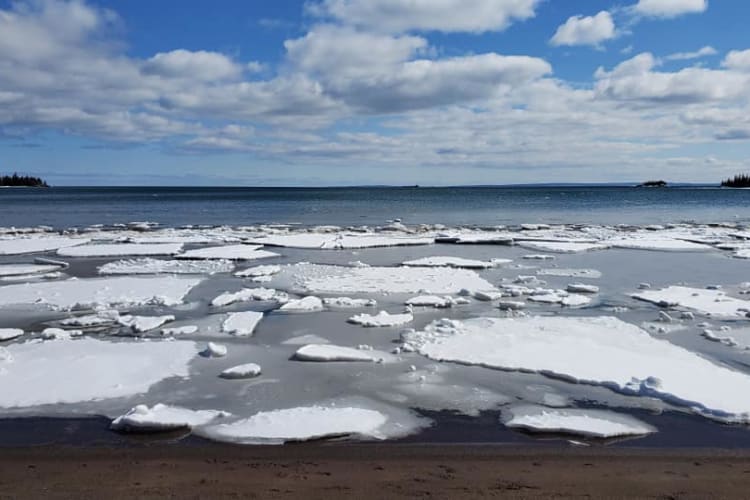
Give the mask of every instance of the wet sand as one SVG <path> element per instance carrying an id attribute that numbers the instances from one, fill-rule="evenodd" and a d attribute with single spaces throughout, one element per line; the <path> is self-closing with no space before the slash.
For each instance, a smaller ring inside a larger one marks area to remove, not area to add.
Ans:
<path id="1" fill-rule="evenodd" d="M 750 487 L 750 451 L 545 447 L 541 448 L 455 445 L 331 444 L 301 444 L 278 447 L 248 447 L 221 445 L 193 447 L 158 445 L 127 448 L 46 446 L 3 449 L 0 455 L 0 498 L 303 498 L 467 498 L 490 497 L 515 498 L 744 498 Z"/>

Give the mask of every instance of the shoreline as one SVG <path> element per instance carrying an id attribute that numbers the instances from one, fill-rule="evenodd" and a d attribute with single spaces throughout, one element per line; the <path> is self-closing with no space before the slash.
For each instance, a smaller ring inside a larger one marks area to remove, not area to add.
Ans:
<path id="1" fill-rule="evenodd" d="M 327 498 L 344 495 L 361 498 L 475 498 L 479 496 L 501 496 L 509 498 L 639 497 L 722 498 L 742 498 L 750 485 L 750 450 L 732 451 L 724 449 L 699 450 L 546 447 L 451 445 L 422 445 L 309 443 L 283 446 L 246 446 L 211 444 L 205 447 L 175 447 L 155 445 L 132 448 L 44 446 L 40 447 L 5 448 L 0 456 L 0 497 L 102 498 L 157 497 L 225 498 L 241 496 L 264 498 Z"/>

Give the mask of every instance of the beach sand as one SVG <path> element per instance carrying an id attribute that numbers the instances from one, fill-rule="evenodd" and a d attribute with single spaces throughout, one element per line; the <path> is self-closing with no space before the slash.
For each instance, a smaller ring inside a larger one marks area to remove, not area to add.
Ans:
<path id="1" fill-rule="evenodd" d="M 516 498 L 746 498 L 750 482 L 750 451 L 707 450 L 523 447 L 368 444 L 359 445 L 307 444 L 277 447 L 243 447 L 227 445 L 189 446 L 156 445 L 128 448 L 90 447 L 47 447 L 5 448 L 0 455 L 0 498 L 308 498 L 444 498 L 449 499 L 491 497 Z"/>

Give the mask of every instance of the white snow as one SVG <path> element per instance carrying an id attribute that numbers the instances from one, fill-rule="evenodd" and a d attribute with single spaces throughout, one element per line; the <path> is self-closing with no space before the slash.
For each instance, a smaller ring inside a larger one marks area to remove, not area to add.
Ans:
<path id="1" fill-rule="evenodd" d="M 284 303 L 288 301 L 288 294 L 271 289 L 261 287 L 259 288 L 246 288 L 236 292 L 225 292 L 211 300 L 211 305 L 217 307 L 223 307 L 237 302 L 258 301 L 276 301 L 280 303 Z"/>
<path id="2" fill-rule="evenodd" d="M 144 244 L 120 243 L 118 244 L 91 244 L 62 248 L 57 251 L 57 255 L 68 257 L 102 257 L 137 256 L 174 255 L 180 252 L 182 248 L 182 244 L 176 243 L 154 244 Z"/>
<path id="3" fill-rule="evenodd" d="M 422 307 L 445 308 L 451 307 L 455 304 L 453 298 L 449 296 L 425 295 L 418 296 L 407 299 L 406 304 L 416 307 Z"/>
<path id="4" fill-rule="evenodd" d="M 24 334 L 24 330 L 16 328 L 0 328 L 0 341 L 6 341 L 14 339 L 19 337 Z"/>
<path id="5" fill-rule="evenodd" d="M 281 266 L 277 265 L 261 265 L 259 266 L 252 267 L 236 272 L 235 275 L 237 277 L 259 277 L 270 276 L 276 274 L 281 271 Z"/>
<path id="6" fill-rule="evenodd" d="M 284 312 L 298 312 L 302 313 L 319 311 L 323 309 L 323 303 L 320 298 L 313 296 L 307 296 L 300 299 L 290 300 L 281 306 L 278 310 Z"/>
<path id="7" fill-rule="evenodd" d="M 438 235 L 435 239 L 436 242 L 463 244 L 492 244 L 509 245 L 513 243 L 513 237 L 511 233 L 503 232 L 496 232 L 489 231 L 485 232 L 465 232 L 442 234 Z"/>
<path id="8" fill-rule="evenodd" d="M 518 244 L 523 247 L 535 250 L 560 253 L 575 253 L 596 250 L 608 249 L 608 245 L 600 243 L 567 241 L 519 241 Z"/>
<path id="9" fill-rule="evenodd" d="M 89 242 L 89 239 L 81 238 L 55 237 L 33 237 L 30 238 L 0 239 L 0 255 L 15 255 L 46 252 L 72 246 L 85 244 Z"/>
<path id="10" fill-rule="evenodd" d="M 211 274 L 229 272 L 233 271 L 234 265 L 229 260 L 198 261 L 164 260 L 149 258 L 141 258 L 139 259 L 121 260 L 104 264 L 98 268 L 99 274 L 107 275 L 120 274 Z"/>
<path id="11" fill-rule="evenodd" d="M 743 318 L 750 309 L 750 301 L 741 300 L 727 296 L 724 291 L 693 288 L 681 286 L 671 286 L 660 290 L 647 290 L 632 295 L 633 298 L 653 303 L 662 307 L 674 307 L 679 306 L 688 308 L 707 315 L 729 318 Z"/>
<path id="12" fill-rule="evenodd" d="M 594 285 L 579 283 L 572 283 L 568 284 L 566 290 L 573 293 L 588 293 L 595 294 L 599 292 L 599 287 Z"/>
<path id="13" fill-rule="evenodd" d="M 230 416 L 225 412 L 214 410 L 194 410 L 157 403 L 151 408 L 143 404 L 136 406 L 126 413 L 114 419 L 110 425 L 111 429 L 126 432 L 147 432 L 168 431 L 183 428 L 189 428 L 207 424 L 215 419 Z"/>
<path id="14" fill-rule="evenodd" d="M 602 385 L 625 394 L 657 397 L 670 402 L 690 407 L 707 416 L 733 421 L 750 422 L 750 375 L 713 363 L 697 354 L 663 340 L 656 339 L 641 329 L 612 317 L 528 317 L 515 319 L 497 318 L 475 318 L 464 321 L 438 320 L 427 326 L 424 331 L 403 333 L 404 344 L 433 359 L 507 370 L 530 371 L 575 382 Z"/>
<path id="15" fill-rule="evenodd" d="M 80 330 L 66 330 L 59 328 L 52 327 L 48 327 L 43 330 L 39 335 L 41 339 L 48 340 L 70 340 L 75 337 L 79 337 L 83 335 L 83 332 Z"/>
<path id="16" fill-rule="evenodd" d="M 592 279 L 597 279 L 603 275 L 600 271 L 592 269 L 576 269 L 554 268 L 538 269 L 536 275 L 545 276 L 570 277 Z"/>
<path id="17" fill-rule="evenodd" d="M 350 308 L 373 307 L 377 306 L 377 301 L 374 299 L 356 299 L 348 297 L 335 297 L 331 298 L 324 298 L 322 303 L 326 306 L 332 308 L 339 308 L 343 309 Z"/>
<path id="18" fill-rule="evenodd" d="M 275 276 L 275 283 L 284 284 L 290 288 L 305 293 L 408 293 L 455 294 L 463 289 L 478 290 L 495 290 L 494 286 L 470 270 L 446 268 L 375 267 L 348 267 L 302 263 L 284 266 L 281 272 Z"/>
<path id="19" fill-rule="evenodd" d="M 493 267 L 496 265 L 492 262 L 476 260 L 450 256 L 432 256 L 403 262 L 401 265 L 415 267 L 450 267 L 472 269 L 485 269 Z"/>
<path id="20" fill-rule="evenodd" d="M 298 441 L 351 435 L 381 439 L 385 437 L 377 431 L 388 421 L 388 416 L 378 411 L 354 407 L 323 407 L 318 405 L 260 412 L 249 418 L 232 423 L 213 425 L 201 428 L 200 434 L 214 440 L 249 444 L 272 443 L 282 443 L 288 441 Z"/>
<path id="21" fill-rule="evenodd" d="M 572 307 L 578 307 L 586 305 L 592 301 L 589 297 L 579 294 L 574 293 L 570 293 L 562 298 L 561 303 L 563 306 Z"/>
<path id="22" fill-rule="evenodd" d="M 79 306 L 109 305 L 128 306 L 151 304 L 175 305 L 180 304 L 189 291 L 201 281 L 200 279 L 166 276 L 157 277 L 126 277 L 83 279 L 73 279 L 51 282 L 14 284 L 0 287 L 0 307 L 17 304 L 33 304 L 40 303 L 61 309 L 70 309 Z"/>
<path id="23" fill-rule="evenodd" d="M 195 325 L 184 325 L 184 326 L 165 328 L 160 331 L 163 336 L 170 336 L 187 335 L 195 333 L 198 331 L 198 327 Z"/>
<path id="24" fill-rule="evenodd" d="M 383 356 L 379 352 L 364 350 L 329 344 L 308 344 L 298 349 L 294 355 L 294 359 L 301 361 L 324 362 L 377 362 L 383 360 Z"/>
<path id="25" fill-rule="evenodd" d="M 229 314 L 222 324 L 222 331 L 237 336 L 251 336 L 258 324 L 263 319 L 263 313 L 252 311 L 245 311 L 243 312 L 237 312 Z"/>
<path id="26" fill-rule="evenodd" d="M 83 327 L 95 327 L 99 326 L 110 325 L 118 321 L 120 318 L 118 311 L 105 309 L 98 311 L 94 314 L 73 317 L 62 320 L 60 324 L 64 326 Z"/>
<path id="27" fill-rule="evenodd" d="M 507 411 L 508 415 L 503 417 L 504 423 L 507 427 L 524 429 L 534 432 L 575 434 L 587 437 L 600 438 L 613 438 L 618 437 L 644 435 L 656 432 L 655 428 L 631 416 L 606 410 L 550 408 L 542 406 L 530 405 L 520 405 L 512 407 Z"/>
<path id="28" fill-rule="evenodd" d="M 628 236 L 617 237 L 602 242 L 616 248 L 664 251 L 708 251 L 713 248 L 708 245 L 656 235 L 648 233 L 649 234 L 635 234 Z"/>
<path id="29" fill-rule="evenodd" d="M 228 368 L 222 371 L 219 376 L 226 379 L 244 379 L 258 377 L 261 373 L 261 368 L 258 364 L 252 363 L 248 363 Z"/>
<path id="30" fill-rule="evenodd" d="M 269 246 L 288 247 L 312 249 L 356 249 L 380 247 L 421 245 L 433 244 L 434 238 L 426 236 L 418 236 L 346 233 L 331 234 L 317 233 L 296 233 L 294 234 L 286 234 L 270 235 L 254 239 L 249 242 Z"/>
<path id="31" fill-rule="evenodd" d="M 348 319 L 348 322 L 366 327 L 389 327 L 402 325 L 413 321 L 414 317 L 411 313 L 394 314 L 390 314 L 386 311 L 381 311 L 375 315 L 366 314 L 364 313 L 353 316 Z"/>
<path id="32" fill-rule="evenodd" d="M 228 350 L 226 346 L 212 342 L 208 342 L 206 347 L 202 352 L 201 350 L 201 355 L 208 358 L 214 358 L 223 357 L 227 355 Z"/>
<path id="33" fill-rule="evenodd" d="M 281 343 L 283 345 L 295 345 L 318 344 L 327 344 L 330 342 L 324 338 L 314 334 L 307 334 L 305 335 L 297 336 L 286 340 Z"/>
<path id="34" fill-rule="evenodd" d="M 4 363 L 5 370 L 0 373 L 0 408 L 25 407 L 61 403 L 72 403 L 129 396 L 144 393 L 154 384 L 169 377 L 185 377 L 189 374 L 188 365 L 197 353 L 196 343 L 183 341 L 161 342 L 111 342 L 82 338 L 74 341 L 56 342 L 29 341 L 21 344 L 10 345 L 6 348 L 15 360 L 11 363 Z"/>
<path id="35" fill-rule="evenodd" d="M 153 316 L 124 315 L 119 317 L 118 322 L 120 324 L 131 329 L 134 333 L 141 333 L 158 328 L 167 323 L 175 320 L 175 316 L 171 315 Z"/>
<path id="36" fill-rule="evenodd" d="M 54 272 L 60 270 L 63 266 L 51 265 L 29 264 L 0 264 L 0 277 L 15 277 L 27 275 L 34 275 Z"/>
<path id="37" fill-rule="evenodd" d="M 264 258 L 277 257 L 279 254 L 263 250 L 258 250 L 262 247 L 258 245 L 247 245 L 240 244 L 236 245 L 219 246 L 189 250 L 177 255 L 177 259 L 216 259 L 239 260 L 252 260 Z"/>

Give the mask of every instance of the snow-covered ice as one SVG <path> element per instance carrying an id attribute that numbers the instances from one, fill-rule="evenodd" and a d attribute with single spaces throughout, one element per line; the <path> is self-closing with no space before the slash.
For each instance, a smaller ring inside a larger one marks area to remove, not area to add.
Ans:
<path id="1" fill-rule="evenodd" d="M 421 295 L 419 296 L 413 297 L 406 300 L 406 304 L 416 307 L 448 308 L 453 306 L 455 302 L 453 298 L 449 296 L 425 295 Z"/>
<path id="2" fill-rule="evenodd" d="M 566 290 L 572 293 L 587 293 L 594 294 L 599 292 L 599 287 L 594 285 L 579 283 L 572 283 L 567 285 Z"/>
<path id="3" fill-rule="evenodd" d="M 332 297 L 328 298 L 324 298 L 323 301 L 324 306 L 332 308 L 336 308 L 345 309 L 352 308 L 373 307 L 377 306 L 377 301 L 374 299 L 356 299 L 348 297 Z"/>
<path id="4" fill-rule="evenodd" d="M 364 313 L 353 316 L 348 319 L 349 323 L 357 324 L 366 327 L 386 327 L 399 326 L 410 322 L 414 319 L 413 314 L 409 313 L 394 314 L 390 314 L 386 311 L 381 311 L 374 315 L 366 314 Z"/>
<path id="5" fill-rule="evenodd" d="M 450 267 L 472 269 L 487 269 L 495 266 L 494 262 L 476 260 L 450 256 L 433 256 L 403 262 L 401 265 L 413 267 Z"/>
<path id="6" fill-rule="evenodd" d="M 167 323 L 176 320 L 174 315 L 149 316 L 127 315 L 123 315 L 118 318 L 118 323 L 130 329 L 135 333 L 141 333 L 158 328 Z"/>
<path id="7" fill-rule="evenodd" d="M 98 268 L 99 274 L 107 275 L 122 274 L 208 274 L 208 275 L 232 271 L 234 266 L 230 260 L 212 260 L 200 261 L 178 260 L 161 260 L 146 257 L 146 258 L 123 260 L 106 263 Z"/>
<path id="8" fill-rule="evenodd" d="M 261 368 L 258 364 L 252 363 L 248 363 L 239 365 L 228 368 L 222 371 L 219 376 L 226 379 L 244 379 L 258 377 L 261 373 Z"/>
<path id="9" fill-rule="evenodd" d="M 218 418 L 223 418 L 230 415 L 226 412 L 214 410 L 194 410 L 158 403 L 150 408 L 143 404 L 134 407 L 126 413 L 114 419 L 109 426 L 114 430 L 125 432 L 148 432 L 169 431 L 184 428 L 190 429 L 196 426 L 207 424 Z"/>
<path id="10" fill-rule="evenodd" d="M 750 422 L 750 376 L 712 362 L 697 354 L 663 340 L 656 339 L 641 329 L 612 317 L 529 317 L 512 319 L 498 318 L 476 318 L 463 321 L 451 320 L 438 320 L 427 326 L 424 331 L 403 333 L 403 341 L 425 356 L 440 361 L 451 361 L 500 369 L 529 371 L 576 382 L 601 385 L 622 393 L 656 397 L 675 404 L 691 407 L 702 414 L 716 418 L 742 422 Z"/>
<path id="11" fill-rule="evenodd" d="M 730 318 L 744 318 L 750 309 L 750 301 L 741 300 L 728 296 L 725 292 L 718 290 L 701 289 L 681 286 L 672 286 L 659 290 L 647 290 L 632 295 L 633 298 L 653 303 L 662 307 L 683 307 L 695 310 L 700 313 L 717 317 Z"/>
<path id="12" fill-rule="evenodd" d="M 294 355 L 294 359 L 301 361 L 324 362 L 378 362 L 384 359 L 383 353 L 367 350 L 363 350 L 342 346 L 327 344 L 308 344 L 298 349 Z"/>
<path id="13" fill-rule="evenodd" d="M 24 330 L 16 328 L 0 328 L 0 341 L 6 341 L 14 339 L 19 337 L 24 334 Z"/>
<path id="14" fill-rule="evenodd" d="M 56 342 L 31 341 L 6 347 L 14 361 L 2 363 L 4 370 L 0 371 L 0 408 L 25 407 L 61 403 L 72 403 L 136 395 L 148 391 L 151 386 L 166 378 L 189 376 L 188 365 L 198 352 L 196 344 L 188 341 L 156 342 L 113 342 L 96 340 L 91 338 L 83 338 L 72 341 Z"/>
<path id="15" fill-rule="evenodd" d="M 267 235 L 263 237 L 250 240 L 250 242 L 268 246 L 288 247 L 312 249 L 329 249 L 333 250 L 348 249 L 357 249 L 381 247 L 425 245 L 434 243 L 434 238 L 429 236 L 390 235 L 376 234 L 341 233 L 328 234 L 324 233 L 296 233 L 290 234 Z"/>
<path id="16" fill-rule="evenodd" d="M 84 238 L 52 237 L 31 237 L 28 238 L 0 239 L 0 255 L 16 255 L 46 252 L 88 243 L 91 240 Z"/>
<path id="17" fill-rule="evenodd" d="M 573 434 L 596 438 L 611 438 L 644 435 L 656 432 L 656 428 L 628 415 L 618 413 L 606 410 L 584 409 L 551 408 L 534 405 L 517 405 L 509 408 L 503 415 L 503 422 L 507 427 L 524 429 L 533 432 Z"/>
<path id="18" fill-rule="evenodd" d="M 313 296 L 308 296 L 298 299 L 290 300 L 281 306 L 278 310 L 284 312 L 298 312 L 300 313 L 321 311 L 323 308 L 323 302 L 320 298 Z"/>
<path id="19" fill-rule="evenodd" d="M 174 255 L 180 252 L 183 245 L 178 243 L 150 244 L 120 243 L 118 244 L 89 244 L 62 248 L 57 251 L 57 255 L 67 257 L 108 257 L 131 256 L 152 256 L 163 255 L 167 256 Z"/>
<path id="20" fill-rule="evenodd" d="M 222 331 L 229 334 L 237 336 L 251 336 L 258 324 L 263 319 L 263 313 L 254 311 L 246 311 L 242 312 L 229 313 L 227 317 L 222 324 Z"/>
<path id="21" fill-rule="evenodd" d="M 225 345 L 219 344 L 212 342 L 208 342 L 205 348 L 201 353 L 202 356 L 208 358 L 217 358 L 227 356 L 228 350 Z"/>
<path id="22" fill-rule="evenodd" d="M 234 292 L 225 292 L 216 297 L 211 301 L 211 305 L 217 307 L 223 307 L 237 302 L 258 301 L 276 301 L 280 303 L 286 303 L 289 299 L 286 293 L 271 289 L 260 287 L 258 288 L 247 288 Z"/>
<path id="23" fill-rule="evenodd" d="M 167 276 L 156 277 L 126 277 L 83 279 L 73 279 L 51 282 L 17 284 L 0 287 L 0 307 L 18 304 L 45 304 L 51 307 L 62 309 L 71 309 L 77 306 L 92 306 L 96 305 L 127 306 L 150 304 L 176 305 L 182 303 L 183 299 L 193 287 L 200 283 L 201 279 Z"/>
<path id="24" fill-rule="evenodd" d="M 196 333 L 198 331 L 198 327 L 195 325 L 185 325 L 183 326 L 165 328 L 161 330 L 161 335 L 166 336 L 171 336 L 188 335 Z"/>
<path id="25" fill-rule="evenodd" d="M 260 250 L 261 246 L 257 245 L 249 245 L 237 244 L 239 245 L 218 246 L 189 250 L 177 255 L 177 259 L 195 259 L 199 260 L 204 259 L 239 260 L 253 260 L 280 256 L 279 254 L 264 250 Z"/>
<path id="26" fill-rule="evenodd" d="M 608 245 L 600 243 L 567 241 L 521 241 L 517 243 L 522 247 L 540 251 L 562 253 L 574 253 L 607 249 Z"/>
<path id="27" fill-rule="evenodd" d="M 281 266 L 277 265 L 261 265 L 259 266 L 252 267 L 236 272 L 235 275 L 237 277 L 257 277 L 270 276 L 275 274 L 281 271 Z"/>
<path id="28" fill-rule="evenodd" d="M 546 268 L 537 270 L 537 275 L 544 276 L 569 277 L 592 279 L 596 279 L 601 278 L 602 274 L 600 271 L 592 269 L 578 269 L 556 268 Z"/>
<path id="29" fill-rule="evenodd" d="M 54 272 L 62 269 L 62 266 L 42 264 L 0 264 L 0 277 L 11 277 L 42 274 Z"/>

